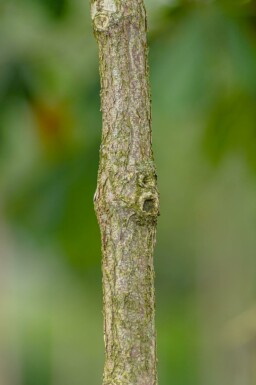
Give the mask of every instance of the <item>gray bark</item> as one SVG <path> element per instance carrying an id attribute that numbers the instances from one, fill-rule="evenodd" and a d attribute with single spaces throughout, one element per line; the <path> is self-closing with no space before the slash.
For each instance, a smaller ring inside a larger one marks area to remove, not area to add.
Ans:
<path id="1" fill-rule="evenodd" d="M 106 358 L 104 370 L 103 385 L 157 385 L 156 362 L 154 271 L 153 262 L 153 252 L 155 241 L 157 217 L 159 213 L 159 201 L 151 141 L 151 107 L 149 83 L 146 34 L 146 15 L 143 0 L 96 0 L 91 2 L 91 14 L 95 36 L 98 41 L 101 84 L 101 107 L 103 119 L 102 139 L 97 189 L 95 195 L 95 207 L 101 232 L 103 258 L 102 262 L 103 278 L 104 328 Z"/>

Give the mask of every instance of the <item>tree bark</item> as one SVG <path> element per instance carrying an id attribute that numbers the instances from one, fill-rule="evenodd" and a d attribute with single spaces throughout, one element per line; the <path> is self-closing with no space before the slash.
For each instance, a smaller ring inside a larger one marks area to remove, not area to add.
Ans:
<path id="1" fill-rule="evenodd" d="M 101 232 L 103 260 L 102 264 L 103 278 L 104 328 L 106 358 L 104 370 L 103 385 L 157 385 L 156 363 L 154 274 L 153 259 L 157 219 L 159 212 L 159 201 L 151 140 L 151 105 L 149 83 L 146 32 L 146 15 L 143 0 L 93 0 L 90 5 L 94 31 L 99 47 L 99 54 L 101 85 L 101 107 L 103 118 L 103 126 L 97 189 L 95 195 L 95 208 Z"/>

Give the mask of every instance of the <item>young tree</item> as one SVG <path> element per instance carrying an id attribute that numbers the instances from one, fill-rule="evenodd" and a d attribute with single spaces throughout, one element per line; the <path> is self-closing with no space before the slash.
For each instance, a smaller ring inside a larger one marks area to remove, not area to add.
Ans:
<path id="1" fill-rule="evenodd" d="M 94 31 L 99 47 L 99 54 L 101 85 L 101 106 L 103 118 L 103 127 L 97 188 L 95 196 L 95 207 L 101 231 L 103 262 L 103 290 L 106 358 L 103 385 L 157 385 L 154 308 L 155 304 L 153 256 L 157 218 L 159 214 L 159 201 L 151 141 L 151 107 L 149 83 L 146 34 L 146 15 L 143 0 L 93 0 L 90 5 Z"/>

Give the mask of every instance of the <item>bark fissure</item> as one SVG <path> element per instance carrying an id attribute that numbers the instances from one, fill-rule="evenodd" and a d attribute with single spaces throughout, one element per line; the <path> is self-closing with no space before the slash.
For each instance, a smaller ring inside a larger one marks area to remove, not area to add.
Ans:
<path id="1" fill-rule="evenodd" d="M 95 195 L 95 207 L 101 232 L 102 252 L 104 324 L 105 348 L 106 356 L 103 385 L 157 385 L 154 308 L 155 304 L 153 256 L 157 218 L 159 214 L 159 201 L 156 176 L 151 143 L 151 105 L 149 84 L 146 33 L 146 15 L 143 0 L 96 0 L 91 2 L 91 15 L 95 34 L 99 48 L 99 53 L 101 88 L 101 106 L 103 121 L 102 138 L 97 188 Z"/>

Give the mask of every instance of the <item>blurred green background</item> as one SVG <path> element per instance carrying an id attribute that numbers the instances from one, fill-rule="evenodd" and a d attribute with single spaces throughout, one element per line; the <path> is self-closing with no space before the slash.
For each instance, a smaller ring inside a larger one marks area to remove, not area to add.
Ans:
<path id="1" fill-rule="evenodd" d="M 155 254 L 159 372 L 159 385 L 256 385 L 256 69 L 256 5 L 254 1 L 146 0 L 149 19 L 149 35 L 153 114 L 153 138 L 161 198 L 161 213 L 158 229 L 158 241 Z M 101 383 L 104 359 L 99 232 L 93 208 L 93 196 L 96 184 L 101 127 L 97 47 L 93 36 L 87 0 L 0 0 L 0 385 L 97 385 Z"/>

